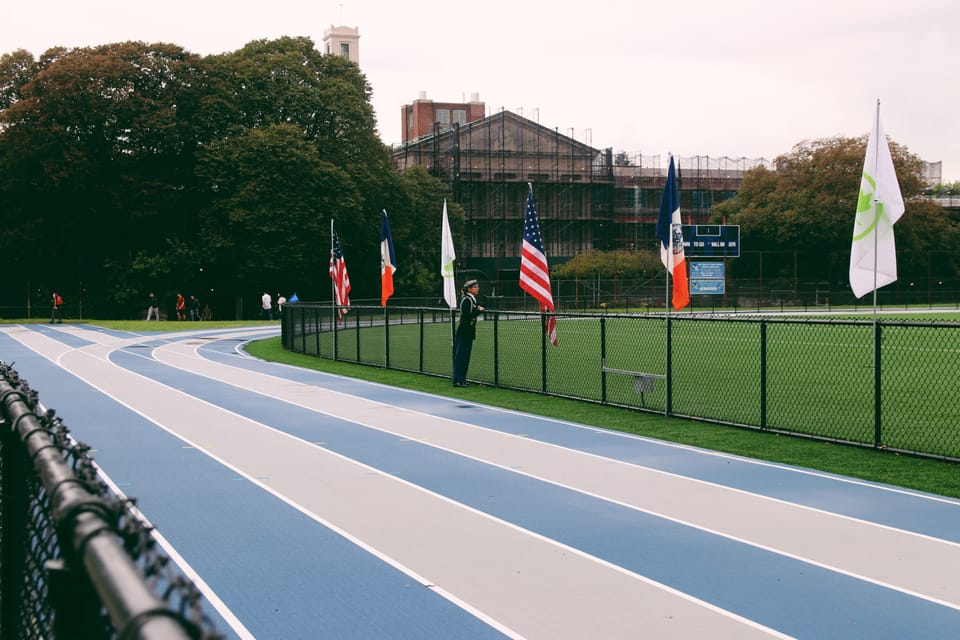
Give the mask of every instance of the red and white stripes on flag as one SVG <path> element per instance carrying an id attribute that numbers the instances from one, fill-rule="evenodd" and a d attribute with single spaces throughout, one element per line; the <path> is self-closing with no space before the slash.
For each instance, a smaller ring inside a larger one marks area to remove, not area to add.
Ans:
<path id="1" fill-rule="evenodd" d="M 553 314 L 555 308 L 552 296 L 548 265 L 532 193 L 532 185 L 528 184 L 528 195 L 526 205 L 519 284 L 522 289 L 539 301 L 541 312 L 547 314 L 545 331 L 554 347 L 559 345 L 556 331 L 556 318 Z"/>
<path id="2" fill-rule="evenodd" d="M 329 272 L 333 282 L 334 296 L 334 302 L 337 307 L 339 322 L 347 312 L 350 302 L 349 295 L 351 288 L 350 282 L 339 238 L 331 221 L 332 243 Z"/>

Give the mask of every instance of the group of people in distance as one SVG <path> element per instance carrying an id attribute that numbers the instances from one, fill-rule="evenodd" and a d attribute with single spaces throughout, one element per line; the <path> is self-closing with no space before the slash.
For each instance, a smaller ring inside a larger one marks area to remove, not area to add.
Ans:
<path id="1" fill-rule="evenodd" d="M 176 321 L 207 321 L 212 320 L 212 309 L 208 303 L 202 304 L 197 296 L 191 294 L 187 300 L 182 293 L 177 292 L 174 307 Z M 145 300 L 146 312 L 146 321 L 161 320 L 159 298 L 154 292 L 150 292 Z M 51 303 L 52 307 L 50 323 L 62 323 L 62 313 L 63 299 L 61 295 L 55 291 L 51 294 Z M 262 307 L 261 318 L 273 320 L 274 316 L 273 298 L 265 291 L 262 297 Z M 289 299 L 277 293 L 276 304 L 276 312 L 279 313 Z M 293 293 L 289 302 L 299 302 L 297 294 Z"/>
<path id="2" fill-rule="evenodd" d="M 476 301 L 480 286 L 477 280 L 471 279 L 464 283 L 462 289 L 463 294 L 459 304 L 459 312 L 460 320 L 455 332 L 452 379 L 454 387 L 467 387 L 467 375 L 474 341 L 476 337 L 476 322 L 486 309 Z M 202 309 L 199 299 L 194 295 L 190 295 L 189 303 L 179 291 L 176 295 L 175 311 L 177 320 L 210 320 L 212 315 L 209 305 L 204 305 Z M 159 300 L 154 292 L 150 292 L 146 300 L 147 312 L 146 320 L 160 320 L 160 307 Z M 273 320 L 273 297 L 265 290 L 261 297 L 261 319 Z M 52 292 L 52 311 L 50 323 L 62 323 L 61 308 L 64 299 L 56 292 Z M 276 306 L 278 315 L 289 299 L 277 293 Z M 288 301 L 299 302 L 295 292 Z"/>
<path id="3" fill-rule="evenodd" d="M 289 299 L 279 293 L 276 294 L 275 305 L 274 298 L 264 289 L 261 298 L 261 302 L 260 319 L 273 321 L 275 312 L 278 320 L 282 312 L 283 306 L 289 302 L 300 302 L 296 292 L 291 295 Z"/>
<path id="4" fill-rule="evenodd" d="M 202 308 L 199 298 L 194 295 L 190 295 L 189 302 L 186 299 L 179 291 L 176 295 L 175 310 L 177 321 L 193 320 L 191 321 L 212 320 L 212 311 L 209 304 L 204 304 Z M 146 320 L 160 320 L 160 305 L 159 300 L 154 292 L 150 292 L 146 300 L 147 312 Z"/>

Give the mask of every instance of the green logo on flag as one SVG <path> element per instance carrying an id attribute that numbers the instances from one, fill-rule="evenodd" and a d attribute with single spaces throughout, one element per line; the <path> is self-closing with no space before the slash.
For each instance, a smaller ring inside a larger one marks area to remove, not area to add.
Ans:
<path id="1" fill-rule="evenodd" d="M 863 174 L 863 180 L 867 182 L 870 187 L 869 191 L 865 190 L 862 182 L 858 200 L 856 225 L 861 226 L 868 221 L 861 221 L 861 215 L 870 211 L 873 199 L 876 189 L 876 182 L 870 175 L 865 172 Z M 882 203 L 877 202 L 876 212 L 873 218 L 863 232 L 854 235 L 853 240 L 855 242 L 862 239 L 871 233 L 876 226 L 882 212 Z"/>

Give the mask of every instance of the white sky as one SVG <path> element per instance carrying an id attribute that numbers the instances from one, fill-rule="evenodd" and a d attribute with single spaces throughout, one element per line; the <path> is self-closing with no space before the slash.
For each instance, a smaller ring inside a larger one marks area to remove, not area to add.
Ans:
<path id="1" fill-rule="evenodd" d="M 201 55 L 235 50 L 254 39 L 309 35 L 321 49 L 324 29 L 336 24 L 360 28 L 360 65 L 371 86 L 381 136 L 386 143 L 401 142 L 401 106 L 415 100 L 421 90 L 435 101 L 463 101 L 476 91 L 490 114 L 505 108 L 598 147 L 648 155 L 701 155 L 773 159 L 803 140 L 868 133 L 878 98 L 886 134 L 928 162 L 942 161 L 944 181 L 960 180 L 960 3 L 955 0 L 699 0 L 596 0 L 592 2 L 520 0 L 452 1 L 346 0 L 339 2 L 292 0 L 163 0 L 154 3 L 131 0 L 52 0 L 15 3 L 0 13 L 0 54 L 23 48 L 38 56 L 51 46 L 88 46 L 128 40 L 174 43 Z"/>

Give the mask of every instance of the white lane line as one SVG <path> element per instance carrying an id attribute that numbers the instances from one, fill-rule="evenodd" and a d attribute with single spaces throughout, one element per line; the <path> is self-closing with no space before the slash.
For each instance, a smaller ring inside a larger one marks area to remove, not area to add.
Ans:
<path id="1" fill-rule="evenodd" d="M 351 402 L 333 402 L 321 407 L 316 404 L 305 404 L 265 390 L 265 385 L 253 383 L 244 384 L 194 368 L 190 370 L 199 375 L 224 382 L 236 387 L 383 432 L 418 441 L 425 445 L 446 451 L 633 509 L 788 557 L 803 562 L 955 609 L 960 610 L 960 602 L 899 584 L 891 579 L 868 574 L 864 571 L 877 565 L 869 546 L 859 543 L 830 561 L 819 560 L 808 554 L 790 551 L 782 545 L 767 544 L 748 534 L 739 535 L 663 511 L 643 507 L 634 500 L 616 499 L 607 494 L 585 489 L 554 477 L 521 469 L 515 464 L 503 464 L 484 457 L 473 455 L 462 447 L 439 444 L 434 434 L 424 437 L 413 436 L 407 431 L 360 419 L 348 412 L 332 410 L 326 407 L 349 406 L 356 411 L 356 404 L 362 402 L 382 408 L 386 407 L 392 412 L 395 425 L 398 412 L 406 412 L 418 416 L 420 423 L 435 422 L 479 430 L 503 439 L 537 443 L 541 446 L 618 465 L 733 494 L 848 523 L 959 550 L 960 546 L 955 542 L 786 501 L 672 473 L 623 462 L 545 442 L 535 441 L 479 426 L 438 417 L 412 410 L 402 409 L 343 393 L 321 389 L 289 380 L 209 361 L 188 345 L 169 344 L 155 350 L 154 356 L 163 363 L 165 354 L 170 353 L 181 358 L 191 358 L 197 366 L 201 362 L 209 363 L 213 368 L 224 367 L 240 374 L 243 379 L 262 377 L 290 385 L 312 389 L 318 393 L 350 398 Z M 940 575 L 950 567 L 960 567 L 960 557 L 933 553 L 924 547 L 924 562 L 915 562 L 908 575 Z M 825 537 L 830 546 L 835 546 L 839 539 L 834 533 L 826 532 L 815 526 L 809 535 Z M 847 559 L 857 553 L 869 556 L 857 563 Z M 945 584 L 937 588 L 942 593 L 954 593 Z M 861 570 L 846 568 L 858 564 Z"/>
<path id="2" fill-rule="evenodd" d="M 419 486 L 325 449 L 326 454 L 335 456 L 350 464 L 366 468 L 370 473 L 404 485 L 413 490 L 444 502 L 458 510 L 470 512 L 486 520 L 507 528 L 552 547 L 559 548 L 572 556 L 580 557 L 594 564 L 624 575 L 635 581 L 691 604 L 702 610 L 709 611 L 735 623 L 772 637 L 783 638 L 789 637 L 777 631 L 662 584 L 593 556 L 507 522 L 427 490 Z M 94 386 L 173 435 L 203 451 L 207 455 L 228 467 L 315 520 L 341 533 L 378 557 L 424 584 L 433 584 L 437 581 L 427 581 L 409 567 L 378 552 L 312 511 L 260 482 L 213 452 L 157 422 L 98 385 Z M 107 362 L 113 367 L 198 402 L 209 406 L 296 442 L 313 446 L 301 439 L 189 395 L 182 391 L 152 380 L 134 372 L 127 371 L 115 363 Z M 445 591 L 436 589 L 450 600 L 512 637 L 521 637 L 519 633 L 513 631 Z M 103 358 L 90 353 L 89 347 L 77 351 L 83 355 L 103 362 Z M 164 345 L 154 350 L 159 352 L 176 345 Z M 146 358 L 144 354 L 133 354 Z"/>

